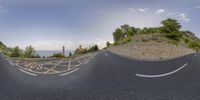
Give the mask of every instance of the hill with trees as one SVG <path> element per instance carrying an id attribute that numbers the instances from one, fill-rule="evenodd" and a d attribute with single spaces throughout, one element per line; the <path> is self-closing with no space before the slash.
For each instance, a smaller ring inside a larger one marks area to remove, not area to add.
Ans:
<path id="1" fill-rule="evenodd" d="M 170 51 L 170 50 L 174 52 L 179 52 L 175 50 L 179 50 L 181 48 L 182 52 L 183 50 L 182 54 L 179 53 L 178 55 L 174 54 L 174 57 L 184 55 L 190 53 L 192 53 L 192 50 L 198 52 L 200 49 L 200 40 L 199 38 L 195 36 L 195 34 L 189 31 L 183 31 L 181 30 L 182 26 L 181 25 L 178 21 L 174 19 L 169 18 L 167 19 L 162 21 L 160 27 L 151 27 L 137 28 L 126 24 L 121 26 L 114 31 L 113 34 L 114 43 L 113 43 L 111 48 L 118 48 L 121 46 L 123 46 L 124 47 L 120 49 L 129 49 L 129 51 L 130 52 L 134 51 L 139 53 L 143 52 L 144 55 L 154 56 L 158 55 L 160 60 L 160 58 L 168 58 L 160 56 L 162 54 L 157 53 L 156 55 L 156 49 L 155 52 L 148 52 L 147 50 L 143 50 L 143 49 L 147 49 L 149 48 L 145 48 L 145 46 L 150 48 L 154 46 L 154 49 L 156 48 L 160 48 L 160 50 L 164 52 Z M 165 47 L 167 48 L 163 47 L 167 50 L 161 50 L 163 48 L 162 45 L 169 46 L 169 48 Z M 134 47 L 140 47 L 141 50 L 139 51 Z M 165 54 L 167 55 L 171 55 L 170 52 L 169 52 Z M 131 45 L 133 49 L 134 48 L 135 49 L 131 51 L 131 46 L 130 48 Z M 129 47 L 125 48 L 127 45 L 128 43 L 129 45 Z M 153 53 L 155 55 L 150 55 Z M 153 44 L 148 44 L 148 43 L 152 43 Z M 158 45 L 158 42 L 159 43 L 161 44 Z M 124 51 L 124 52 L 128 52 L 128 51 Z M 186 51 L 186 52 L 184 51 L 185 49 Z M 121 53 L 119 52 L 118 52 L 119 54 Z M 134 45 L 137 44 L 139 45 Z M 156 45 L 157 43 L 157 46 L 154 45 Z M 171 56 L 169 57 L 172 58 Z"/>
<path id="2" fill-rule="evenodd" d="M 85 54 L 86 53 L 95 52 L 99 50 L 99 49 L 98 45 L 94 45 L 88 48 L 82 48 L 81 44 L 79 47 L 79 48 L 76 49 L 74 55 Z"/>
<path id="3" fill-rule="evenodd" d="M 17 46 L 13 48 L 10 48 L 8 47 L 0 41 L 0 51 L 4 53 L 6 56 L 13 57 L 28 58 L 40 58 L 40 57 L 36 52 L 35 50 L 31 45 L 26 47 L 26 49 L 24 51 Z"/>

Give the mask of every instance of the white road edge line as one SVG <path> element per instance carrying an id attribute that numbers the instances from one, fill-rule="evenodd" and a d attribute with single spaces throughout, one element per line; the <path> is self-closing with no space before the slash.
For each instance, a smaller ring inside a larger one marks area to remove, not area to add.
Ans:
<path id="1" fill-rule="evenodd" d="M 21 69 L 18 69 L 21 71 L 25 73 L 33 76 L 37 76 L 37 74 L 34 74 Z"/>
<path id="2" fill-rule="evenodd" d="M 80 69 L 78 68 L 75 69 L 71 71 L 66 73 L 60 74 L 60 76 L 64 76 L 72 73 Z"/>
<path id="3" fill-rule="evenodd" d="M 136 74 L 136 76 L 141 77 L 150 78 L 154 78 L 167 76 L 175 73 L 182 69 L 189 64 L 187 63 L 185 64 L 181 67 L 175 70 L 164 74 L 154 75 L 146 75 L 140 74 Z"/>

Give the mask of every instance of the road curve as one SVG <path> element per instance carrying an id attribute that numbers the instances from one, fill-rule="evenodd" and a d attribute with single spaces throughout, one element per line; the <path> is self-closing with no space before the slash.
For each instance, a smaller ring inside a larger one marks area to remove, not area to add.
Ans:
<path id="1" fill-rule="evenodd" d="M 91 59 L 88 63 L 82 65 L 77 69 L 72 72 L 61 75 L 38 75 L 36 76 L 28 74 L 19 70 L 17 66 L 11 64 L 6 60 L 4 59 L 3 55 L 0 55 L 0 100 L 200 100 L 200 53 L 191 54 L 186 56 L 171 60 L 163 61 L 140 61 L 128 59 L 117 55 L 105 50 L 103 51 L 99 51 L 99 53 Z M 156 77 L 152 78 L 146 77 L 141 77 L 137 74 L 144 75 L 159 75 L 162 77 Z"/>

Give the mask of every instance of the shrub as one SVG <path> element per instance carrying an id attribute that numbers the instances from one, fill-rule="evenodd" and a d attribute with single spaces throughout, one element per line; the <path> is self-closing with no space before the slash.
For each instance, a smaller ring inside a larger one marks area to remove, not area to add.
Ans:
<path id="1" fill-rule="evenodd" d="M 61 53 L 54 53 L 52 57 L 51 55 L 51 57 L 61 58 L 66 57 Z"/>

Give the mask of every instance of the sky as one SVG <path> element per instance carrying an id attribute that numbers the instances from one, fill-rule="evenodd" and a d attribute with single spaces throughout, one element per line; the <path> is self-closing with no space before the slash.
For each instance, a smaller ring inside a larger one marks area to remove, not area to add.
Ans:
<path id="1" fill-rule="evenodd" d="M 24 50 L 26 46 L 31 45 L 37 50 L 61 50 L 63 45 L 68 50 L 73 50 L 79 46 L 80 44 L 84 47 L 88 47 L 90 45 L 98 44 L 100 48 L 104 47 L 107 41 L 113 42 L 112 34 L 115 29 L 121 25 L 128 24 L 132 26 L 141 28 L 146 27 L 156 27 L 162 25 L 159 23 L 167 18 L 172 18 L 176 19 L 180 22 L 182 26 L 182 30 L 189 30 L 194 33 L 200 38 L 200 17 L 200 0 L 0 0 L 0 40 L 8 46 L 13 47 L 18 46 Z"/>

